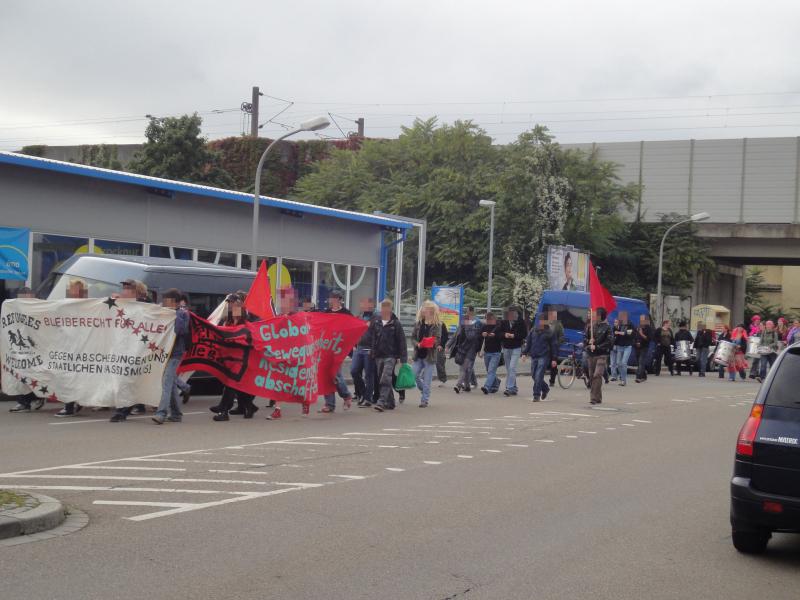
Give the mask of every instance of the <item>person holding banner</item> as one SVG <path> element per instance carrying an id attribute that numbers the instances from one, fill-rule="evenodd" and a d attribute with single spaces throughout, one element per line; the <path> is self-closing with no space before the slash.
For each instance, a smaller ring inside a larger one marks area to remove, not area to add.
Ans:
<path id="1" fill-rule="evenodd" d="M 28 394 L 17 396 L 17 404 L 8 411 L 14 413 L 30 412 L 32 408 L 32 405 L 35 401 L 35 410 L 41 409 L 45 402 L 44 398 L 38 398 L 34 392 L 27 393 Z M 19 289 L 16 296 L 19 299 L 35 299 L 36 297 L 33 291 L 28 287 L 26 286 Z"/>
<path id="2" fill-rule="evenodd" d="M 67 287 L 65 297 L 69 299 L 82 299 L 88 297 L 88 288 L 83 279 L 70 279 Z M 54 415 L 59 418 L 76 416 L 81 410 L 81 405 L 74 402 L 67 402 L 60 411 Z"/>
<path id="3" fill-rule="evenodd" d="M 324 311 L 325 313 L 353 315 L 342 303 L 342 293 L 338 290 L 332 290 L 329 295 L 328 302 L 328 308 Z M 337 391 L 343 400 L 343 406 L 344 410 L 350 409 L 352 405 L 352 397 L 343 376 L 340 368 L 336 376 L 335 382 Z M 334 413 L 336 405 L 336 394 L 332 393 L 324 395 L 325 405 L 318 411 L 321 413 Z"/>
<path id="4" fill-rule="evenodd" d="M 219 404 L 211 407 L 212 412 L 218 413 L 212 419 L 218 422 L 229 421 L 229 414 L 240 414 L 249 420 L 259 409 L 255 406 L 253 395 L 225 386 L 223 390 L 222 397 Z M 240 326 L 254 319 L 243 306 L 246 296 L 246 292 L 240 291 L 228 295 L 225 300 L 227 307 L 225 317 L 221 324 L 225 326 Z M 238 401 L 238 409 L 233 409 L 234 400 Z"/>
<path id="5" fill-rule="evenodd" d="M 185 308 L 181 308 L 180 303 L 182 295 L 179 290 L 172 288 L 165 291 L 162 295 L 162 307 L 175 310 L 176 316 L 173 327 L 176 335 L 175 341 L 164 371 L 162 382 L 162 395 L 157 410 L 152 419 L 155 423 L 161 425 L 167 420 L 171 422 L 180 422 L 182 418 L 179 399 L 179 389 L 176 383 L 177 375 L 177 369 L 185 352 L 191 343 L 189 327 L 189 311 Z"/>
<path id="6" fill-rule="evenodd" d="M 590 325 L 587 336 L 584 342 L 588 355 L 590 383 L 590 404 L 594 405 L 602 403 L 602 385 L 606 371 L 608 358 L 614 342 L 610 326 L 606 321 L 607 315 L 606 309 L 602 306 L 596 309 L 596 317 Z"/>
<path id="7" fill-rule="evenodd" d="M 442 325 L 439 313 L 438 307 L 434 302 L 427 300 L 422 305 L 418 313 L 412 335 L 414 345 L 413 370 L 417 387 L 421 391 L 420 408 L 427 407 L 429 403 L 431 383 L 434 369 L 437 361 L 439 349 L 441 345 L 441 337 Z"/>
<path id="8" fill-rule="evenodd" d="M 405 334 L 401 323 L 393 311 L 393 304 L 391 300 L 385 298 L 380 304 L 380 315 L 374 319 L 370 325 L 372 340 L 373 356 L 375 360 L 379 390 L 379 399 L 373 408 L 380 413 L 386 410 L 393 410 L 395 406 L 392 385 L 392 379 L 395 367 L 398 362 L 405 364 L 408 359 Z"/>

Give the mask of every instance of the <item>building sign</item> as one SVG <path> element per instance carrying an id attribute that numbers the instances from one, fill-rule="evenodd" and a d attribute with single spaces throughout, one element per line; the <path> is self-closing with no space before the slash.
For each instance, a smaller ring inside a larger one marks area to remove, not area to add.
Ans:
<path id="1" fill-rule="evenodd" d="M 547 246 L 547 264 L 548 290 L 576 291 L 588 292 L 588 276 L 589 256 L 570 246 Z"/>
<path id="2" fill-rule="evenodd" d="M 26 229 L 0 227 L 0 279 L 23 281 L 27 280 L 29 273 L 29 266 L 28 255 L 30 235 L 30 231 Z"/>
<path id="3" fill-rule="evenodd" d="M 463 310 L 464 298 L 464 288 L 461 286 L 434 286 L 431 291 L 433 301 L 439 308 L 441 319 L 447 328 L 449 332 L 454 333 L 458 328 Z"/>

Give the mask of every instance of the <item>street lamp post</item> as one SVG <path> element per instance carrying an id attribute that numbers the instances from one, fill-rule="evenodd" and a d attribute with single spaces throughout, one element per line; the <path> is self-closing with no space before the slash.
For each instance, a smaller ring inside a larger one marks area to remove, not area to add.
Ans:
<path id="1" fill-rule="evenodd" d="M 703 221 L 710 218 L 710 214 L 706 212 L 702 212 L 693 215 L 687 219 L 674 224 L 666 230 L 662 238 L 660 246 L 659 255 L 656 310 L 659 323 L 663 320 L 662 282 L 663 262 L 663 255 L 665 242 L 668 235 L 672 230 L 681 225 L 686 223 Z"/>
<path id="2" fill-rule="evenodd" d="M 318 117 L 301 123 L 298 128 L 290 131 L 272 141 L 265 150 L 259 160 L 256 172 L 254 187 L 253 206 L 252 241 L 251 270 L 257 270 L 259 227 L 260 185 L 262 172 L 265 161 L 268 154 L 277 143 L 295 134 L 306 131 L 315 131 L 323 129 L 329 126 L 330 122 L 325 117 Z"/>
<path id="3" fill-rule="evenodd" d="M 494 213 L 496 202 L 491 200 L 480 200 L 478 205 L 490 208 L 490 235 L 489 256 L 488 277 L 487 300 L 487 310 L 491 310 L 492 306 L 492 294 L 493 272 L 493 253 L 494 221 Z"/>

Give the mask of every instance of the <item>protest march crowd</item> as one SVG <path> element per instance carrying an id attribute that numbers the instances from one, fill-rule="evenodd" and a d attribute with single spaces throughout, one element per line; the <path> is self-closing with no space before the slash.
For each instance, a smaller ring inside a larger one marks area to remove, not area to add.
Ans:
<path id="1" fill-rule="evenodd" d="M 259 409 L 254 398 L 267 398 L 270 420 L 281 418 L 281 402 L 299 402 L 305 416 L 322 395 L 321 414 L 335 413 L 339 395 L 344 411 L 356 406 L 382 412 L 394 410 L 411 388 L 419 391 L 419 408 L 429 407 L 434 373 L 442 386 L 447 382 L 446 361 L 451 358 L 460 368 L 453 390 L 459 395 L 478 387 L 474 366 L 479 357 L 484 361 L 487 376 L 479 389 L 485 396 L 498 393 L 503 383 L 498 371 L 505 366 L 504 397 L 518 396 L 517 372 L 521 360 L 530 360 L 533 402 L 547 399 L 558 373 L 559 348 L 564 344 L 564 329 L 555 311 L 538 316 L 530 330 L 517 307 L 510 306 L 500 316 L 488 311 L 481 320 L 469 306 L 455 332 L 449 332 L 434 301 L 423 301 L 410 334 L 412 351 L 409 357 L 407 333 L 393 309 L 392 300 L 362 300 L 358 316 L 351 315 L 338 291 L 330 292 L 327 309 L 318 312 L 308 301 L 300 306 L 292 288 L 281 290 L 279 311 L 273 308 L 270 293 L 254 293 L 258 286 L 270 290 L 266 273 L 260 273 L 250 292 L 232 291 L 206 321 L 188 311 L 188 298 L 175 288 L 161 293 L 161 307 L 171 316 L 169 333 L 164 325 L 133 324 L 133 319 L 91 316 L 88 312 L 73 316 L 46 315 L 40 320 L 22 311 L 2 315 L 8 347 L 23 352 L 37 346 L 31 336 L 6 325 L 19 323 L 37 329 L 40 323 L 57 327 L 130 328 L 152 353 L 135 364 L 155 363 L 164 366 L 159 378 L 160 398 L 141 397 L 121 405 L 114 397 L 88 403 L 92 410 L 113 410 L 110 422 L 123 422 L 130 414 L 147 414 L 145 403 L 153 407 L 152 420 L 157 424 L 182 421 L 181 406 L 190 400 L 191 390 L 187 374 L 199 369 L 212 374 L 224 384 L 219 402 L 210 408 L 215 422 L 229 421 L 232 414 L 251 419 Z M 722 377 L 746 379 L 763 380 L 782 347 L 800 341 L 800 321 L 765 321 L 754 315 L 749 328 L 722 326 L 720 333 L 701 323 L 694 335 L 683 320 L 675 332 L 667 319 L 655 331 L 645 315 L 635 327 L 623 312 L 610 324 L 605 306 L 589 310 L 583 344 L 578 346 L 584 382 L 590 391 L 590 404 L 602 403 L 602 384 L 614 381 L 625 387 L 631 353 L 636 350 L 636 383 L 645 383 L 649 373 L 660 375 L 662 362 L 674 377 L 697 369 L 700 378 L 707 375 L 711 348 L 716 347 L 712 365 Z M 57 402 L 59 397 L 24 369 L 49 366 L 13 358 L 8 350 L 3 360 L 3 380 L 25 384 L 30 391 L 16 395 L 17 404 L 10 412 L 22 413 L 41 408 L 46 400 Z M 126 302 L 148 303 L 148 290 L 141 281 L 127 280 L 121 283 L 121 293 L 100 302 L 125 317 Z M 87 298 L 85 282 L 74 278 L 68 288 L 66 302 Z M 67 400 L 56 417 L 76 416 L 87 402 Z M 107 367 L 105 372 L 136 378 L 150 369 Z M 175 335 L 170 349 L 161 348 L 152 335 L 138 337 L 141 332 Z M 344 357 L 350 355 L 353 393 L 342 373 Z M 24 287 L 17 296 L 24 302 L 38 302 L 31 291 Z M 95 365 L 71 376 L 103 371 L 103 366 Z M 73 358 L 73 352 L 51 352 L 51 357 Z M 50 368 L 81 371 L 73 367 L 51 362 Z M 280 346 L 287 338 L 303 339 L 293 346 Z M 126 362 L 126 358 L 102 355 L 104 360 Z"/>

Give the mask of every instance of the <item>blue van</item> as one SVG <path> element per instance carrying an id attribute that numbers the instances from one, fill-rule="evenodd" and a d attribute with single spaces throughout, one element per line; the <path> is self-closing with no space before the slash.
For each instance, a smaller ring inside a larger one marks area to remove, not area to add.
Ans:
<path id="1" fill-rule="evenodd" d="M 590 294 L 586 292 L 547 290 L 543 294 L 537 309 L 536 318 L 537 322 L 540 315 L 549 313 L 549 311 L 555 310 L 564 328 L 564 341 L 559 350 L 559 358 L 567 357 L 571 352 L 571 344 L 582 343 L 590 304 Z M 609 315 L 608 320 L 612 324 L 620 312 L 627 312 L 629 321 L 634 327 L 638 327 L 642 315 L 650 318 L 649 309 L 645 302 L 636 299 L 614 296 L 618 307 Z M 629 365 L 636 365 L 638 361 L 635 347 L 629 361 Z"/>

